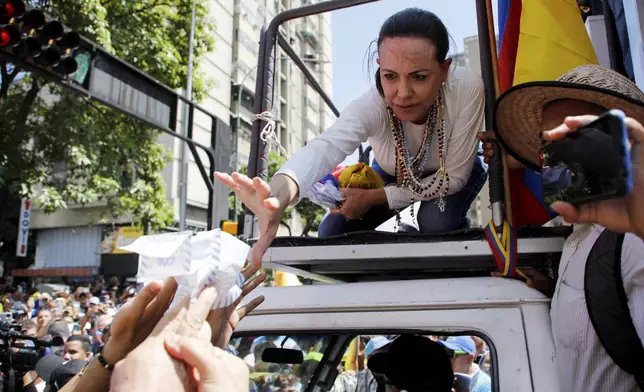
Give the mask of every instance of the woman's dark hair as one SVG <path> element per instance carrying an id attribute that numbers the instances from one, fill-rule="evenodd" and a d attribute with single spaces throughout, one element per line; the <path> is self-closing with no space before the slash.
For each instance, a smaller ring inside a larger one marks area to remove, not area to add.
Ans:
<path id="1" fill-rule="evenodd" d="M 370 64 L 376 54 L 378 49 L 385 38 L 394 38 L 407 37 L 426 38 L 432 41 L 436 48 L 436 60 L 443 64 L 446 59 L 450 44 L 449 34 L 446 27 L 437 15 L 429 11 L 418 8 L 408 8 L 392 15 L 384 22 L 380 30 L 377 41 L 371 42 L 377 44 L 375 51 L 372 52 L 370 58 Z M 380 80 L 379 67 L 376 73 L 376 85 L 381 95 L 385 95 L 384 94 Z"/>

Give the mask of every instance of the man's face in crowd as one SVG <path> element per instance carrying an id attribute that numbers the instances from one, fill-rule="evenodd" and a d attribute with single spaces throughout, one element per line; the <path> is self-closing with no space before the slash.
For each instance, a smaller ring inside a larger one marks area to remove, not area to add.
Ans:
<path id="1" fill-rule="evenodd" d="M 78 341 L 69 341 L 65 343 L 64 350 L 64 360 L 80 360 L 87 361 L 89 358 L 89 353 L 84 350 L 82 342 Z"/>
<path id="2" fill-rule="evenodd" d="M 52 315 L 50 311 L 45 310 L 38 312 L 37 321 L 39 326 L 43 326 L 48 324 L 52 319 Z"/>
<path id="3" fill-rule="evenodd" d="M 459 373 L 468 374 L 474 357 L 468 354 L 454 354 L 451 359 L 452 364 L 452 368 L 455 373 Z"/>

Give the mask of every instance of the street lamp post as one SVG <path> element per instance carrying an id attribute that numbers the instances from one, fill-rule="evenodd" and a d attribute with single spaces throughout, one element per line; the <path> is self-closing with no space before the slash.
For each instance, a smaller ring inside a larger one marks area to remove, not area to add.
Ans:
<path id="1" fill-rule="evenodd" d="M 244 84 L 246 80 L 257 67 L 256 65 L 246 72 L 238 86 L 236 105 L 236 112 L 237 116 L 236 121 L 234 132 L 233 146 L 234 168 L 233 166 L 234 171 L 238 171 L 238 141 L 242 123 L 241 118 L 241 104 Z M 237 212 L 237 196 L 233 193 L 234 202 L 233 215 L 233 221 L 237 222 L 238 217 Z"/>
<path id="2" fill-rule="evenodd" d="M 179 197 L 180 201 L 180 207 L 179 230 L 181 231 L 185 230 L 187 217 L 187 193 L 188 171 L 188 144 L 182 141 L 181 168 L 181 174 L 180 193 Z M 189 41 L 188 66 L 187 76 L 186 97 L 188 101 L 192 100 L 193 59 L 195 23 L 196 15 L 196 0 L 192 1 L 191 27 Z M 184 132 L 183 136 L 188 137 L 190 130 L 189 131 L 188 111 L 189 109 L 187 104 L 184 116 Z"/>

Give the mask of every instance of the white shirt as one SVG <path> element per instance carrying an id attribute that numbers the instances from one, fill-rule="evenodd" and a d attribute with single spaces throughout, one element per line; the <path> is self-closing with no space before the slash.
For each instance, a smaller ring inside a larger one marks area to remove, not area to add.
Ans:
<path id="1" fill-rule="evenodd" d="M 610 358 L 599 341 L 588 316 L 584 292 L 585 265 L 590 251 L 604 228 L 600 226 L 582 225 L 575 227 L 574 232 L 565 242 L 559 270 L 559 277 L 552 301 L 551 312 L 552 328 L 556 354 L 556 362 L 561 390 L 567 392 L 622 392 L 639 391 L 632 375 L 624 372 Z M 632 234 L 626 234 L 622 248 L 622 276 L 632 318 L 641 341 L 644 342 L 644 241 Z"/>
<path id="2" fill-rule="evenodd" d="M 368 141 L 380 166 L 386 172 L 394 176 L 396 162 L 395 147 L 385 101 L 374 86 L 347 107 L 333 125 L 298 151 L 283 166 L 278 173 L 288 175 L 298 184 L 300 200 L 305 196 L 309 187 L 331 171 L 364 142 Z M 444 113 L 445 135 L 447 141 L 446 168 L 449 175 L 449 195 L 458 192 L 467 182 L 471 173 L 478 142 L 477 134 L 485 129 L 485 109 L 484 88 L 481 78 L 469 69 L 463 68 L 456 68 L 451 71 L 444 88 Z M 391 185 L 384 188 L 390 209 L 403 208 L 411 204 L 412 196 L 415 201 L 426 200 L 408 190 Z M 411 154 L 415 155 L 421 147 L 425 126 L 404 122 L 403 127 Z M 439 169 L 438 140 L 434 134 L 425 173 L 429 175 L 422 182 L 429 182 L 434 178 L 432 173 Z"/>

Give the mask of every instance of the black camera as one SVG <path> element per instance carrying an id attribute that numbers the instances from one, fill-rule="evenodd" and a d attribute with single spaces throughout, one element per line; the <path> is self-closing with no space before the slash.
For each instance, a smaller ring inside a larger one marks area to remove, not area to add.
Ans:
<path id="1" fill-rule="evenodd" d="M 21 390 L 22 380 L 22 376 L 27 372 L 34 369 L 36 364 L 46 353 L 47 347 L 58 346 L 64 346 L 64 340 L 60 337 L 56 337 L 52 339 L 34 337 L 25 335 L 21 333 L 22 330 L 20 325 L 5 321 L 0 322 L 0 370 L 2 377 L 2 391 L 10 391 Z"/>

